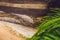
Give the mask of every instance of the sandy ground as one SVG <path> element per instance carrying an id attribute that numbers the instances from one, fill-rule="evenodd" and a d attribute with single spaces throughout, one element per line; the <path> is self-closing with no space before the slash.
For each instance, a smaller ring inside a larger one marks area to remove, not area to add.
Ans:
<path id="1" fill-rule="evenodd" d="M 8 30 L 7 26 L 6 26 L 2 24 L 0 24 L 0 40 L 20 40 L 19 37 L 18 37 L 15 35 L 14 35 L 10 32 Z"/>
<path id="2" fill-rule="evenodd" d="M 27 27 L 24 26 L 11 23 L 0 21 L 0 40 L 23 40 L 25 39 L 20 36 L 18 36 L 13 32 L 8 31 L 10 30 L 9 26 L 10 27 L 14 30 L 18 32 L 25 37 L 29 37 L 28 38 L 33 36 L 36 31 L 35 29 Z"/>

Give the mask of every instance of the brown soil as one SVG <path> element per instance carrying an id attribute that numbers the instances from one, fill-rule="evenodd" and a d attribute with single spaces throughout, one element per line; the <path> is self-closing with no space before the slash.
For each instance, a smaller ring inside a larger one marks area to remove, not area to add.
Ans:
<path id="1" fill-rule="evenodd" d="M 23 40 L 23 38 L 18 36 L 12 32 L 13 33 L 10 32 L 8 27 L 2 24 L 0 24 L 0 40 Z"/>

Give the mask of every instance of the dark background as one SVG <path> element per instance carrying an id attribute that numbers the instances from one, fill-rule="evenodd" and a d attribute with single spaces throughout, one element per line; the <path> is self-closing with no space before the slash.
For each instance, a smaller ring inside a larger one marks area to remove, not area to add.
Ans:
<path id="1" fill-rule="evenodd" d="M 8 7 L 4 6 L 0 6 L 0 10 L 3 11 L 7 12 L 8 13 L 16 13 L 29 15 L 35 16 L 35 17 L 47 15 L 47 14 L 50 9 L 48 8 L 54 7 L 52 8 L 57 8 L 55 7 L 60 8 L 60 0 L 50 0 L 52 1 L 48 3 L 48 6 L 46 10 L 36 9 L 28 9 L 18 8 Z M 4 2 L 17 3 L 36 3 L 40 2 L 45 3 L 47 4 L 45 0 L 24 0 L 26 1 L 22 0 L 0 0 L 0 2 Z"/>
<path id="2" fill-rule="evenodd" d="M 60 0 L 53 0 L 49 3 L 49 7 L 51 7 L 56 8 L 54 7 L 60 8 Z"/>

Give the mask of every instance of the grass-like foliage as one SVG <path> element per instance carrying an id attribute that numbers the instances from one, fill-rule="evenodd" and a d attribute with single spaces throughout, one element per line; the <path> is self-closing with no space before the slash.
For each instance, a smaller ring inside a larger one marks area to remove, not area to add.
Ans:
<path id="1" fill-rule="evenodd" d="M 34 34 L 32 38 L 28 39 L 31 40 L 59 40 L 60 38 L 60 8 L 51 8 L 51 13 L 48 13 L 48 15 L 41 18 L 45 19 L 45 22 L 39 25 L 38 29 L 37 30 L 36 34 Z"/>

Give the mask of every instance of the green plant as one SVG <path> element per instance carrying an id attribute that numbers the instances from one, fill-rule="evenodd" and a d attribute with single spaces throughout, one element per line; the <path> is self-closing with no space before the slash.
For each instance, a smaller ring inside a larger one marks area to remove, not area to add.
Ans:
<path id="1" fill-rule="evenodd" d="M 28 39 L 31 40 L 59 40 L 60 38 L 60 8 L 52 8 L 51 11 L 52 12 L 47 14 L 49 15 L 42 17 L 45 21 L 45 22 L 40 25 L 37 30 L 36 34 L 34 34 L 32 38 Z M 54 15 L 51 14 L 54 13 Z"/>
<path id="2" fill-rule="evenodd" d="M 47 35 L 49 35 L 47 34 L 51 31 L 51 27 L 53 31 L 54 27 L 55 28 L 60 27 L 60 23 L 58 27 L 58 23 L 57 26 L 55 25 L 54 24 L 60 21 L 60 18 L 56 18 L 51 20 L 50 20 L 40 25 L 38 29 L 37 28 L 38 31 L 36 33 L 30 40 L 37 40 L 43 38 L 41 39 L 45 38 L 43 37 L 45 33 L 45 35 Z M 51 36 L 53 36 L 52 34 Z M 57 27 L 55 27 L 55 26 L 56 26 Z M 47 29 L 48 29 L 48 30 L 47 31 Z M 50 31 L 49 32 L 49 30 L 50 30 Z M 43 35 L 42 36 L 42 34 L 43 34 Z M 39 37 L 39 35 L 40 35 L 40 36 Z M 40 37 L 41 37 L 42 38 L 40 38 Z"/>

